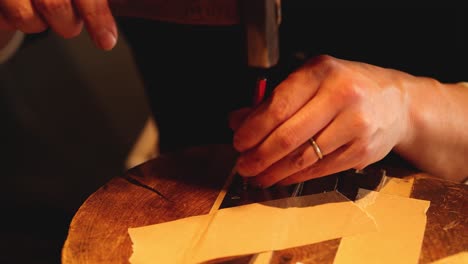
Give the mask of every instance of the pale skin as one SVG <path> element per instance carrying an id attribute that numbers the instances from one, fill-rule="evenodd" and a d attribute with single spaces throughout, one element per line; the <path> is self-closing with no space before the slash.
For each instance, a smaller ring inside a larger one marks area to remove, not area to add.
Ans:
<path id="1" fill-rule="evenodd" d="M 361 169 L 383 158 L 393 150 L 422 170 L 452 181 L 461 181 L 468 176 L 468 135 L 468 88 L 460 84 L 443 84 L 434 79 L 414 76 L 395 70 L 382 68 L 364 63 L 342 60 L 329 56 L 319 56 L 311 60 L 283 81 L 274 91 L 271 97 L 264 103 L 254 109 L 242 109 L 231 115 L 231 126 L 235 131 L 234 146 L 241 154 L 237 163 L 237 171 L 244 176 L 256 176 L 251 180 L 256 184 L 266 187 L 276 184 L 287 185 L 331 174 L 353 168 Z M 325 156 L 321 161 L 308 141 L 312 136 Z"/>
<path id="2" fill-rule="evenodd" d="M 468 88 L 460 84 L 442 83 L 432 78 L 412 76 L 406 73 L 358 62 L 348 61 L 324 55 L 312 59 L 284 80 L 267 100 L 254 109 L 241 109 L 231 114 L 230 124 L 235 132 L 234 146 L 240 153 L 236 168 L 240 174 L 251 178 L 253 183 L 266 188 L 274 184 L 287 185 L 350 169 L 362 169 L 386 156 L 390 151 L 394 151 L 422 170 L 439 177 L 458 182 L 468 178 L 468 161 Z M 108 0 L 0 0 L 0 30 L 20 30 L 26 33 L 36 33 L 50 28 L 59 35 L 68 38 L 77 37 L 85 26 L 96 46 L 104 50 L 111 50 L 117 42 L 117 29 L 113 14 L 134 16 L 186 24 L 228 25 L 239 23 L 236 0 L 223 1 L 207 0 Z M 309 142 L 313 137 L 325 157 L 320 161 Z"/>
<path id="3" fill-rule="evenodd" d="M 115 20 L 113 15 L 139 17 L 164 21 L 187 24 L 230 25 L 239 23 L 239 17 L 237 7 L 237 0 L 225 0 L 221 1 L 213 0 L 0 0 L 0 30 L 19 30 L 25 33 L 37 33 L 42 32 L 49 28 L 59 35 L 65 38 L 72 38 L 79 35 L 85 27 L 96 46 L 104 50 L 111 50 L 117 44 L 118 32 Z"/>

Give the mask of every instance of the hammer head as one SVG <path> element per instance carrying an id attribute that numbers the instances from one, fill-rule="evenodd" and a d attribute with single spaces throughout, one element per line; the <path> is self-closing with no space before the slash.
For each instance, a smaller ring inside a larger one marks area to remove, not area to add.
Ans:
<path id="1" fill-rule="evenodd" d="M 245 34 L 247 49 L 247 62 L 249 67 L 264 68 L 269 68 L 277 64 L 279 57 L 279 27 L 281 20 L 281 5 L 280 0 L 241 0 L 240 3 L 241 19 L 245 29 Z"/>

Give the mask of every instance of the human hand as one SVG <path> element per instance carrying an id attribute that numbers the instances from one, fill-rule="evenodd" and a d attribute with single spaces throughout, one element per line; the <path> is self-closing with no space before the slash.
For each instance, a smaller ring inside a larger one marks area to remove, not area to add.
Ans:
<path id="1" fill-rule="evenodd" d="M 96 46 L 104 50 L 110 50 L 115 46 L 117 39 L 117 27 L 108 4 L 108 0 L 0 0 L 0 29 L 16 29 L 26 33 L 38 33 L 50 28 L 64 38 L 71 38 L 80 34 L 84 24 L 91 38 Z"/>
<path id="2" fill-rule="evenodd" d="M 230 120 L 230 127 L 235 130 L 233 142 L 234 146 L 240 153 L 237 163 L 237 171 L 243 176 L 256 176 L 250 179 L 255 184 L 266 188 L 274 184 L 287 185 L 335 173 L 349 169 L 362 169 L 386 156 L 397 144 L 401 143 L 408 130 L 408 105 L 404 88 L 405 79 L 413 78 L 412 76 L 395 70 L 386 69 L 362 63 L 342 60 L 327 56 L 317 56 L 293 73 L 276 87 L 269 99 L 254 109 L 242 109 L 232 114 Z M 310 143 L 312 137 L 318 145 L 324 158 L 320 160 Z"/>

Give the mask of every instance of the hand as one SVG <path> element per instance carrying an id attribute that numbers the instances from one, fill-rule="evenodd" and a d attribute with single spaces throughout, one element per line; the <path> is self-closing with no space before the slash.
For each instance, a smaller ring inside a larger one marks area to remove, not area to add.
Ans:
<path id="1" fill-rule="evenodd" d="M 311 60 L 283 81 L 274 91 L 269 99 L 255 109 L 241 109 L 231 115 L 230 124 L 235 131 L 233 142 L 235 148 L 241 153 L 237 162 L 237 171 L 244 176 L 255 176 L 250 180 L 263 188 L 274 184 L 287 185 L 335 173 L 353 168 L 362 169 L 386 156 L 394 147 L 402 141 L 407 131 L 408 123 L 408 107 L 403 86 L 405 79 L 414 78 L 407 74 L 362 63 L 342 60 L 327 56 L 320 56 Z M 320 160 L 310 143 L 309 138 L 313 138 L 320 148 L 324 157 Z"/>
<path id="2" fill-rule="evenodd" d="M 117 39 L 117 27 L 108 4 L 108 0 L 0 0 L 0 29 L 16 29 L 26 33 L 38 33 L 43 31 L 50 27 L 54 31 L 61 36 L 65 38 L 71 38 L 80 34 L 84 24 L 94 43 L 100 48 L 104 50 L 110 50 L 115 46 Z"/>

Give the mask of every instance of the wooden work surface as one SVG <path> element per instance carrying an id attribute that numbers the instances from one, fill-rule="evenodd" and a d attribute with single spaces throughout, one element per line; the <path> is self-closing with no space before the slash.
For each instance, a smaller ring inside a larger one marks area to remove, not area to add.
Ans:
<path id="1" fill-rule="evenodd" d="M 136 227 L 160 223 L 186 217 L 208 213 L 233 166 L 236 154 L 229 146 L 221 145 L 194 148 L 157 158 L 134 168 L 121 177 L 114 178 L 90 196 L 80 208 L 71 222 L 67 239 L 62 250 L 62 263 L 127 263 L 132 253 L 132 244 L 127 231 L 129 227 Z M 414 180 L 411 197 L 431 201 L 430 207 L 427 213 L 427 224 L 420 257 L 420 263 L 428 263 L 464 251 L 468 250 L 468 202 L 468 185 L 444 181 L 415 171 L 400 160 L 388 158 L 365 169 L 370 172 L 364 175 L 347 175 L 347 172 L 310 181 L 305 184 L 303 194 L 309 194 L 335 188 L 338 179 L 339 190 L 351 198 L 359 187 L 378 190 L 380 181 L 377 172 L 385 171 L 387 176 Z M 274 252 L 273 263 L 332 263 L 341 239 L 335 239 L 316 244 Z M 249 263 L 250 255 L 233 259 L 212 261 L 214 263 Z M 132 178 L 163 193 L 170 201 L 163 199 L 153 191 L 132 181 Z"/>

